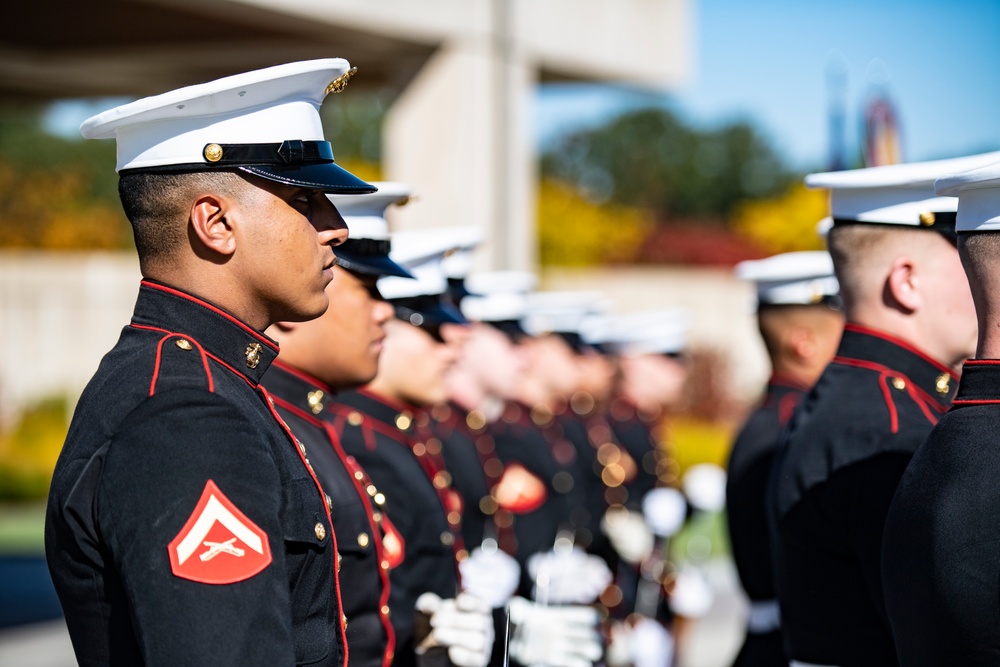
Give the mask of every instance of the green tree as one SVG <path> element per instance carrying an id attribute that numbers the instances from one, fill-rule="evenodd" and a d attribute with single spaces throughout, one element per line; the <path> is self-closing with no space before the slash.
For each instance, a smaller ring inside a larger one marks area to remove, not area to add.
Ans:
<path id="1" fill-rule="evenodd" d="M 740 201 L 773 195 L 784 190 L 791 177 L 765 139 L 747 123 L 736 123 L 711 132 L 690 129 L 669 111 L 661 108 L 650 108 L 627 113 L 600 127 L 569 134 L 543 156 L 542 174 L 571 184 L 596 202 L 609 201 L 652 209 L 659 219 L 692 218 L 727 219 Z"/>

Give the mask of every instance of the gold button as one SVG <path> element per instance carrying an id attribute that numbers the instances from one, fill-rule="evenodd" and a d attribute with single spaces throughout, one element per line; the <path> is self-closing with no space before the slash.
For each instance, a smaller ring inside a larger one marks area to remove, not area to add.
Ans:
<path id="1" fill-rule="evenodd" d="M 412 423 L 412 416 L 405 412 L 397 415 L 395 419 L 395 424 L 398 429 L 403 430 L 407 430 Z"/>
<path id="2" fill-rule="evenodd" d="M 348 423 L 354 426 L 358 426 L 363 423 L 364 418 L 362 414 L 356 411 L 349 412 L 347 419 Z"/>
<path id="3" fill-rule="evenodd" d="M 358 535 L 357 540 L 359 546 L 363 548 L 367 548 L 369 544 L 370 539 L 367 533 L 362 532 Z"/>
<path id="4" fill-rule="evenodd" d="M 907 387 L 905 381 L 901 378 L 892 378 L 892 385 L 898 390 L 903 390 Z"/>
<path id="5" fill-rule="evenodd" d="M 327 494 L 325 494 L 325 498 L 327 507 L 332 513 L 332 498 Z"/>
<path id="6" fill-rule="evenodd" d="M 341 618 L 342 624 L 344 629 L 346 629 L 348 625 L 348 620 L 345 614 L 342 613 Z"/>
<path id="7" fill-rule="evenodd" d="M 192 345 L 188 339 L 180 338 L 175 341 L 175 345 L 182 350 L 188 351 L 193 349 Z"/>
<path id="8" fill-rule="evenodd" d="M 358 470 L 359 471 L 355 471 L 354 476 L 356 480 L 361 481 L 362 481 L 364 477 L 364 473 L 362 471 Z"/>
<path id="9" fill-rule="evenodd" d="M 472 410 L 466 417 L 466 423 L 469 428 L 474 431 L 478 431 L 485 427 L 486 423 L 486 419 L 484 413 L 478 410 Z"/>
<path id="10" fill-rule="evenodd" d="M 215 143 L 209 143 L 203 150 L 203 155 L 208 162 L 214 163 L 219 161 L 223 156 L 223 150 L 221 146 Z"/>
<path id="11" fill-rule="evenodd" d="M 919 220 L 921 225 L 925 226 L 929 226 L 934 224 L 936 220 L 936 217 L 934 213 L 929 211 L 926 211 L 919 214 Z"/>
<path id="12" fill-rule="evenodd" d="M 314 529 L 316 537 L 319 541 L 323 541 L 326 536 L 326 528 L 322 523 L 318 522 L 315 525 Z"/>
<path id="13" fill-rule="evenodd" d="M 380 610 L 382 614 L 386 616 L 390 615 L 390 609 L 388 605 L 383 605 Z"/>
<path id="14" fill-rule="evenodd" d="M 342 563 L 342 555 L 338 552 L 337 554 L 336 569 L 338 573 L 340 572 Z"/>
<path id="15" fill-rule="evenodd" d="M 384 505 L 386 500 L 384 494 L 380 493 L 376 493 L 373 497 L 373 501 L 379 506 Z"/>
<path id="16" fill-rule="evenodd" d="M 388 570 L 389 568 L 389 562 L 386 560 L 382 560 L 380 564 L 382 569 L 384 570 Z"/>
<path id="17" fill-rule="evenodd" d="M 453 544 L 455 539 L 453 534 L 449 531 L 441 532 L 440 539 L 441 543 L 449 546 Z"/>
<path id="18" fill-rule="evenodd" d="M 307 402 L 313 414 L 319 414 L 323 409 L 323 404 L 324 392 L 321 390 L 316 390 L 307 393 Z"/>
<path id="19" fill-rule="evenodd" d="M 948 393 L 950 389 L 950 375 L 946 373 L 943 373 L 936 378 L 935 390 L 940 394 L 944 395 Z"/>
<path id="20" fill-rule="evenodd" d="M 446 471 L 438 471 L 433 478 L 433 485 L 440 490 L 450 486 L 452 479 L 450 474 Z"/>
<path id="21" fill-rule="evenodd" d="M 369 496 L 373 496 L 377 493 L 377 489 L 373 484 L 369 484 L 368 486 L 367 484 L 366 490 Z"/>

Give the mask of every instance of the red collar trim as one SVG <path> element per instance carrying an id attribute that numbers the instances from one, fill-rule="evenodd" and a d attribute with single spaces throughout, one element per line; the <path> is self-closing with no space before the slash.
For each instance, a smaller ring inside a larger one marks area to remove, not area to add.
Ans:
<path id="1" fill-rule="evenodd" d="M 356 390 L 359 393 L 399 412 L 408 412 L 412 414 L 420 412 L 421 408 L 407 404 L 397 400 L 372 391 L 367 385 Z"/>
<path id="2" fill-rule="evenodd" d="M 900 347 L 923 359 L 943 372 L 948 373 L 954 380 L 958 380 L 959 376 L 951 369 L 929 355 L 912 344 L 889 333 L 871 328 L 855 323 L 847 323 L 844 330 L 880 338 Z"/>
<path id="3" fill-rule="evenodd" d="M 811 387 L 807 384 L 798 380 L 798 379 L 787 373 L 783 372 L 773 372 L 767 383 L 803 391 L 808 391 Z"/>
<path id="4" fill-rule="evenodd" d="M 335 394 L 334 390 L 326 384 L 308 373 L 285 363 L 278 358 L 273 361 L 271 365 L 278 368 L 315 387 L 331 395 Z"/>
<path id="5" fill-rule="evenodd" d="M 192 302 L 205 308 L 228 320 L 239 327 L 276 352 L 280 349 L 276 342 L 265 335 L 249 326 L 237 318 L 221 309 L 195 296 L 171 287 L 145 279 L 140 282 L 143 286 L 170 294 Z"/>

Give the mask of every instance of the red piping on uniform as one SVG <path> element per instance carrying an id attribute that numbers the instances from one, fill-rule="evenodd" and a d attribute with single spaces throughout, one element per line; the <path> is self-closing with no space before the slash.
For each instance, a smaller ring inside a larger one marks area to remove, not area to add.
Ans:
<path id="1" fill-rule="evenodd" d="M 384 550 L 381 531 L 374 518 L 373 514 L 376 510 L 371 506 L 369 497 L 364 487 L 372 482 L 357 462 L 346 455 L 336 434 L 331 426 L 324 422 L 323 427 L 331 444 L 347 470 L 363 503 L 375 543 L 375 547 L 378 558 L 378 570 L 383 585 L 379 603 L 379 616 L 387 637 L 387 645 L 383 655 L 383 667 L 390 667 L 395 646 L 395 635 L 393 626 L 386 615 L 382 613 L 382 608 L 387 606 L 390 595 L 390 581 L 388 568 L 383 568 Z M 351 473 L 352 467 L 361 472 L 363 476 L 361 480 Z M 349 460 L 354 462 L 352 466 Z"/>
<path id="2" fill-rule="evenodd" d="M 254 337 L 262 342 L 276 352 L 280 349 L 275 342 L 258 331 L 250 327 L 235 317 L 217 307 L 199 298 L 179 290 L 164 285 L 144 280 L 140 283 L 147 287 L 158 290 L 183 298 L 199 305 L 225 318 L 238 326 Z"/>
<path id="3" fill-rule="evenodd" d="M 263 385 L 256 388 L 261 393 L 270 412 L 287 436 L 314 483 L 320 495 L 322 505 L 330 527 L 331 543 L 335 556 L 338 552 L 336 536 L 329 507 L 326 502 L 326 494 L 307 461 L 304 453 L 296 444 L 297 439 L 278 414 L 273 405 L 273 399 Z M 335 563 L 333 575 L 338 606 L 341 615 L 337 622 L 340 636 L 344 650 L 343 667 L 347 667 L 349 650 L 346 638 L 346 630 L 343 620 L 343 607 L 339 577 Z"/>
<path id="4" fill-rule="evenodd" d="M 907 350 L 923 359 L 940 370 L 949 374 L 953 379 L 958 380 L 958 375 L 951 369 L 926 354 L 926 353 L 907 342 L 888 333 L 873 329 L 854 323 L 849 323 L 845 325 L 845 331 L 852 331 L 856 333 L 864 334 L 883 339 Z"/>
<path id="5" fill-rule="evenodd" d="M 768 384 L 773 384 L 801 391 L 808 391 L 811 387 L 807 384 L 800 381 L 789 373 L 778 371 L 774 371 L 768 381 Z"/>
<path id="6" fill-rule="evenodd" d="M 798 393 L 788 393 L 779 400 L 778 411 L 778 416 L 779 424 L 784 425 L 789 421 L 796 407 L 800 400 L 802 395 Z"/>
<path id="7" fill-rule="evenodd" d="M 964 362 L 965 365 L 974 366 L 978 366 L 980 365 L 985 366 L 996 365 L 1000 365 L 1000 359 L 969 359 Z"/>
<path id="8" fill-rule="evenodd" d="M 277 396 L 270 396 L 275 403 L 316 428 L 322 429 L 342 464 L 347 471 L 364 508 L 372 534 L 378 559 L 378 572 L 383 585 L 379 603 L 379 616 L 387 635 L 387 643 L 383 659 L 383 667 L 389 667 L 392 659 L 388 656 L 394 651 L 395 636 L 393 627 L 381 610 L 388 603 L 390 588 L 388 571 L 382 567 L 383 555 L 381 532 L 373 517 L 374 509 L 371 504 L 363 483 L 352 474 L 352 467 L 361 470 L 365 480 L 371 482 L 358 464 L 351 465 L 348 461 L 348 457 L 340 445 L 338 435 L 331 425 L 309 414 L 297 406 Z M 282 365 L 283 370 L 291 370 L 287 365 Z M 309 376 L 303 373 L 299 376 L 304 379 Z"/>
<path id="9" fill-rule="evenodd" d="M 966 406 L 991 405 L 1000 404 L 1000 400 L 996 399 L 956 399 L 952 404 L 956 406 Z"/>
<path id="10" fill-rule="evenodd" d="M 891 429 L 891 433 L 896 434 L 898 431 L 898 414 L 887 383 L 887 376 L 884 374 L 879 374 L 879 383 L 882 390 L 883 396 L 890 414 Z"/>
<path id="11" fill-rule="evenodd" d="M 318 379 L 302 370 L 291 366 L 283 362 L 279 358 L 272 361 L 272 366 L 275 366 L 305 382 L 318 388 L 331 395 L 335 393 L 333 389 Z"/>
<path id="12" fill-rule="evenodd" d="M 155 387 L 157 382 L 161 361 L 161 357 L 162 347 L 165 341 L 174 337 L 183 338 L 194 344 L 198 348 L 206 375 L 208 386 L 208 391 L 214 394 L 214 381 L 207 361 L 205 349 L 196 340 L 185 334 L 170 332 L 166 330 L 138 325 L 133 325 L 133 327 L 152 330 L 167 334 L 159 341 L 157 346 L 153 373 L 150 386 L 150 396 L 155 395 Z"/>

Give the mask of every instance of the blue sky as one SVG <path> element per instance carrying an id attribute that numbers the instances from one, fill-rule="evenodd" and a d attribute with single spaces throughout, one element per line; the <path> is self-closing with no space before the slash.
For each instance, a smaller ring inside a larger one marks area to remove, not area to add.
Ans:
<path id="1" fill-rule="evenodd" d="M 598 123 L 627 108 L 649 104 L 667 104 L 696 126 L 711 127 L 735 120 L 749 120 L 762 130 L 790 165 L 805 169 L 825 167 L 828 153 L 826 64 L 834 57 L 846 70 L 847 140 L 849 151 L 856 150 L 863 106 L 870 89 L 869 78 L 889 77 L 884 87 L 895 104 L 901 121 L 904 161 L 918 161 L 1000 149 L 1000 0 L 693 0 L 695 11 L 693 67 L 687 84 L 664 95 L 607 86 L 548 85 L 537 95 L 536 124 L 539 141 L 544 144 L 568 129 Z"/>

